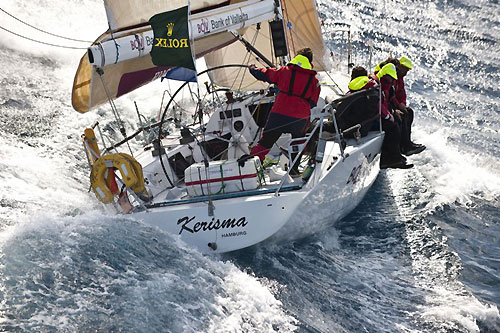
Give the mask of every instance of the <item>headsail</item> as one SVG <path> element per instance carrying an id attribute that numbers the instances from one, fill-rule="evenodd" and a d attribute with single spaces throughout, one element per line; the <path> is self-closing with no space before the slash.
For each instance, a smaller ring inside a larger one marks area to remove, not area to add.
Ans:
<path id="1" fill-rule="evenodd" d="M 307 47 L 312 48 L 314 55 L 314 69 L 317 71 L 327 71 L 331 70 L 330 56 L 324 44 L 321 31 L 320 22 L 317 14 L 315 0 L 281 0 L 283 14 L 288 46 L 291 56 L 295 55 L 296 51 L 302 48 Z M 212 72 L 211 78 L 218 86 L 230 87 L 234 89 L 239 88 L 242 90 L 256 90 L 265 86 L 262 83 L 255 80 L 247 71 L 243 71 L 236 69 L 225 69 Z M 248 52 L 242 44 L 235 43 L 204 56 L 208 67 L 215 67 L 225 63 L 246 63 L 248 60 L 247 56 Z M 250 42 L 262 53 L 269 59 L 274 59 L 270 34 L 269 23 L 263 22 L 259 31 L 255 26 L 248 29 L 243 36 L 246 40 Z M 248 63 L 255 63 L 254 59 Z"/>
<path id="2" fill-rule="evenodd" d="M 74 80 L 72 95 L 72 103 L 75 110 L 83 113 L 107 101 L 106 89 L 112 99 L 119 97 L 157 78 L 164 76 L 172 67 L 159 67 L 154 65 L 149 54 L 153 41 L 151 27 L 147 22 L 153 15 L 187 5 L 188 0 L 163 0 L 159 1 L 125 0 L 105 0 L 105 6 L 111 30 L 99 37 L 91 48 L 107 52 L 112 51 L 115 55 L 106 57 L 102 55 L 98 61 L 91 55 L 91 61 L 96 61 L 102 70 L 102 81 L 90 63 L 87 54 L 82 58 Z M 232 4 L 228 1 L 214 0 L 190 0 L 191 10 L 199 13 L 190 16 L 191 33 L 194 40 L 194 49 L 196 57 L 200 57 L 215 50 L 233 43 L 237 39 L 228 32 L 226 26 L 232 26 L 241 33 L 245 32 L 246 26 L 260 21 L 269 19 L 273 13 L 273 0 L 231 1 L 233 3 L 241 3 L 241 5 Z M 259 11 L 246 15 L 241 8 L 257 7 Z M 221 15 L 227 15 L 227 21 L 223 20 Z M 126 49 L 130 57 L 124 57 Z M 101 53 L 95 52 L 96 57 Z"/>

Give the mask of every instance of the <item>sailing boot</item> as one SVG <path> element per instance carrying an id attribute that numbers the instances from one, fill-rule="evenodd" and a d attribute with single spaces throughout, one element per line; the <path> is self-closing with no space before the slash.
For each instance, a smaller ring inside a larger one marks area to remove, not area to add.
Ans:
<path id="1" fill-rule="evenodd" d="M 402 154 L 408 156 L 409 156 L 420 153 L 427 148 L 425 147 L 427 146 L 412 143 L 407 147 L 402 148 Z"/>
<path id="2" fill-rule="evenodd" d="M 415 165 L 411 164 L 408 164 L 403 156 L 397 156 L 393 158 L 381 158 L 380 163 L 380 169 L 394 168 L 401 169 L 408 169 L 413 167 Z"/>

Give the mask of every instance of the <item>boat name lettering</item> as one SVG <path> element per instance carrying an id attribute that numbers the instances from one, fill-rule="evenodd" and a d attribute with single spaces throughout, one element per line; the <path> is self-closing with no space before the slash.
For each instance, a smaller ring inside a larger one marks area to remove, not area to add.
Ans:
<path id="1" fill-rule="evenodd" d="M 353 168 L 348 179 L 346 184 L 350 184 L 350 183 L 354 184 L 358 182 L 359 180 L 360 173 L 362 166 L 362 164 L 358 166 Z"/>
<path id="2" fill-rule="evenodd" d="M 184 230 L 191 233 L 196 233 L 200 231 L 207 231 L 240 227 L 245 227 L 248 223 L 245 217 L 242 217 L 237 220 L 236 218 L 231 218 L 222 220 L 214 218 L 212 218 L 210 222 L 204 221 L 198 221 L 193 224 L 193 220 L 195 220 L 196 216 L 191 217 L 187 216 L 178 219 L 177 224 L 182 226 L 178 234 L 181 234 Z"/>
<path id="3" fill-rule="evenodd" d="M 159 38 L 155 38 L 156 44 L 154 45 L 155 47 L 170 48 L 187 48 L 188 46 L 188 39 L 175 39 Z"/>

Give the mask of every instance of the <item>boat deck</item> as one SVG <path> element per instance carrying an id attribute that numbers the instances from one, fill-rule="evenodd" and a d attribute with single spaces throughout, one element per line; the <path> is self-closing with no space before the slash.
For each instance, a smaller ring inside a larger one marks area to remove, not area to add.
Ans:
<path id="1" fill-rule="evenodd" d="M 215 194 L 210 196 L 206 196 L 192 197 L 184 199 L 179 199 L 167 201 L 157 202 L 147 205 L 145 204 L 146 208 L 153 208 L 166 207 L 178 205 L 194 203 L 203 202 L 211 200 L 213 201 L 226 199 L 260 195 L 266 194 L 275 193 L 277 189 L 277 185 L 272 187 L 264 187 L 260 189 L 245 191 L 222 194 Z M 296 191 L 301 189 L 303 185 L 302 184 L 304 182 L 299 182 L 300 184 L 291 184 L 285 185 L 281 187 L 280 192 Z"/>
<path id="2" fill-rule="evenodd" d="M 151 203 L 145 205 L 146 208 L 154 208 L 167 207 L 179 205 L 203 202 L 245 197 L 255 196 L 273 193 L 279 188 L 280 181 L 269 181 L 268 175 L 266 178 L 266 183 L 259 189 L 236 192 L 217 194 L 206 196 L 188 197 L 185 187 L 178 187 L 173 191 L 170 189 L 156 195 L 156 196 Z M 380 132 L 376 131 L 372 131 L 358 142 L 354 139 L 346 139 L 347 146 L 345 150 L 347 155 L 353 150 L 380 135 Z M 292 182 L 284 184 L 280 189 L 280 192 L 284 192 L 297 191 L 302 189 L 306 183 L 300 178 L 295 178 Z M 334 154 L 341 156 L 340 155 L 340 150 Z"/>

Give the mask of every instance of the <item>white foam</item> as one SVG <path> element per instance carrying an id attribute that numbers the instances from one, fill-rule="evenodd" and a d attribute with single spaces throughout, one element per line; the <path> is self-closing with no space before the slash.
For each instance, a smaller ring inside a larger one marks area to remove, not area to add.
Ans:
<path id="1" fill-rule="evenodd" d="M 153 331 L 169 316 L 175 315 L 175 321 L 168 324 L 173 331 L 187 331 L 226 332 L 230 331 L 265 332 L 276 328 L 286 333 L 296 330 L 296 320 L 285 312 L 280 301 L 275 298 L 278 287 L 275 282 L 259 278 L 241 271 L 231 263 L 224 263 L 214 258 L 205 256 L 181 242 L 179 238 L 167 235 L 136 222 L 117 216 L 111 217 L 95 211 L 75 217 L 60 217 L 49 214 L 40 214 L 28 220 L 12 225 L 0 232 L 0 252 L 9 257 L 6 264 L 0 268 L 0 287 L 11 307 L 18 307 L 20 312 L 28 306 L 37 305 L 16 324 L 26 329 L 37 330 L 48 327 L 72 331 L 92 327 L 92 318 L 108 314 L 112 323 L 122 322 L 129 327 L 143 328 L 147 324 Z M 32 281 L 20 299 L 11 295 L 22 288 L 24 281 Z M 87 318 L 90 326 L 83 326 L 74 318 Z M 43 275 L 48 271 L 51 276 L 48 288 Z M 168 265 L 157 265 L 158 260 L 167 260 Z M 67 283 L 73 274 L 77 274 L 77 280 Z M 9 278 L 10 283 L 6 286 L 4 278 Z M 128 267 L 125 271 L 119 267 Z"/>
<path id="2" fill-rule="evenodd" d="M 482 192 L 482 196 L 488 199 L 492 199 L 500 195 L 500 167 L 498 159 L 489 156 L 485 156 L 461 149 L 449 141 L 456 137 L 450 129 L 441 127 L 431 132 L 425 131 L 417 127 L 415 130 L 417 141 L 427 146 L 427 150 L 420 154 L 410 159 L 415 162 L 417 170 L 422 173 L 432 186 L 434 192 L 438 195 L 434 200 L 435 203 L 451 203 L 457 200 L 463 202 L 468 202 L 471 196 L 478 192 Z"/>
<path id="3" fill-rule="evenodd" d="M 261 280 L 240 271 L 230 264 L 229 269 L 226 273 L 223 286 L 225 293 L 217 294 L 215 306 L 219 315 L 212 319 L 208 332 L 267 332 L 274 331 L 277 326 L 281 332 L 294 332 L 297 328 L 297 323 L 296 319 L 289 315 L 283 310 L 281 302 L 275 298 L 271 290 L 276 289 L 275 282 L 263 279 Z"/>
<path id="4" fill-rule="evenodd" d="M 59 0 L 30 1 L 18 0 L 2 0 L 2 9 L 3 9 L 20 20 L 24 21 L 42 30 L 69 38 L 91 41 L 107 30 L 105 11 L 101 0 L 91 0 L 83 2 L 73 2 L 69 5 Z M 16 33 L 32 39 L 63 46 L 82 47 L 83 49 L 78 50 L 59 48 L 38 43 L 13 35 L 0 29 L 1 44 L 10 48 L 29 54 L 46 56 L 55 62 L 59 62 L 63 59 L 73 62 L 77 66 L 80 56 L 86 53 L 85 48 L 91 44 L 66 40 L 38 31 L 18 21 L 4 13 L 0 12 L 1 25 Z"/>
<path id="5" fill-rule="evenodd" d="M 415 169 L 392 171 L 388 177 L 398 210 L 405 227 L 405 236 L 410 253 L 412 270 L 416 286 L 424 292 L 425 304 L 420 306 L 416 315 L 422 317 L 425 322 L 434 321 L 440 327 L 455 329 L 465 328 L 472 332 L 479 332 L 478 321 L 493 323 L 500 318 L 498 308 L 494 305 L 480 302 L 459 280 L 459 273 L 462 268 L 459 256 L 448 247 L 447 238 L 440 228 L 425 221 L 425 215 L 444 204 L 452 203 L 458 200 L 468 202 L 473 194 L 479 191 L 484 191 L 486 197 L 499 189 L 498 178 L 494 174 L 487 171 L 488 167 L 480 165 L 480 160 L 459 151 L 446 141 L 448 137 L 444 129 L 424 136 L 421 131 L 417 137 L 419 142 L 426 144 L 428 148 L 415 159 Z M 487 180 L 477 177 L 470 178 L 468 174 L 480 171 L 487 175 Z M 415 209 L 416 205 L 428 201 L 426 209 Z M 423 193 L 413 192 L 414 188 L 419 189 Z"/>
<path id="6" fill-rule="evenodd" d="M 496 306 L 488 304 L 483 304 L 475 298 L 471 296 L 460 296 L 452 293 L 447 289 L 438 286 L 432 289 L 433 295 L 427 297 L 426 300 L 429 304 L 421 309 L 421 316 L 427 320 L 433 320 L 445 322 L 454 322 L 465 328 L 470 332 L 481 332 L 477 322 L 479 320 L 483 322 L 489 322 L 493 323 L 500 318 L 499 310 Z"/>

